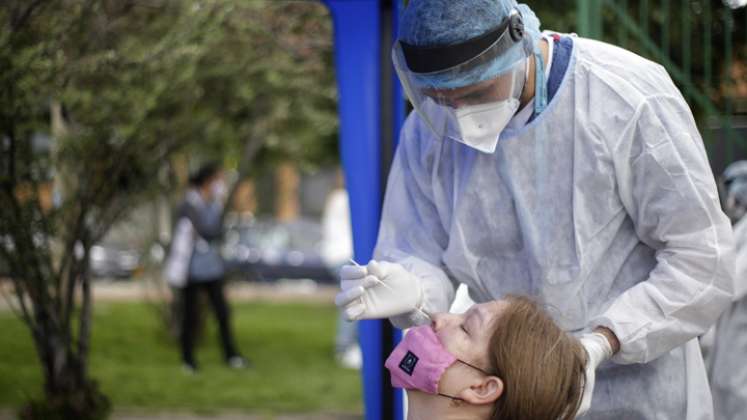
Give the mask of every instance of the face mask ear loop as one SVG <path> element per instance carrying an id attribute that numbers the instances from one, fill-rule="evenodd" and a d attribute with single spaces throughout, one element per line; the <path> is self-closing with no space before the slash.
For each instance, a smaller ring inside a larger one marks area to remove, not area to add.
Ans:
<path id="1" fill-rule="evenodd" d="M 525 63 L 526 68 L 524 74 L 524 78 L 525 76 L 524 82 L 522 85 L 522 92 L 524 87 L 524 86 L 528 81 L 530 77 L 530 61 L 528 56 L 525 60 L 526 65 Z"/>
<path id="2" fill-rule="evenodd" d="M 480 368 L 476 366 L 462 360 L 458 359 L 456 360 L 474 369 L 479 371 L 487 376 L 491 376 L 491 374 Z"/>
<path id="3" fill-rule="evenodd" d="M 437 393 L 437 395 L 448 398 L 452 400 L 460 401 L 464 401 L 463 399 L 456 397 L 441 393 Z"/>
<path id="4" fill-rule="evenodd" d="M 547 86 L 545 78 L 544 62 L 540 47 L 540 40 L 533 45 L 533 54 L 535 58 L 535 77 L 534 114 L 534 118 L 538 117 L 540 113 L 544 111 L 547 105 Z M 547 139 L 545 136 L 539 135 L 538 141 L 535 141 L 534 146 L 535 161 L 538 165 L 535 172 L 535 189 L 537 193 L 536 197 L 546 197 L 545 189 L 548 184 L 547 165 L 541 164 L 541 162 L 546 162 L 548 158 L 545 144 Z M 540 124 L 538 130 L 545 130 Z M 544 223 L 550 223 L 549 219 Z M 542 229 L 546 228 L 543 225 Z"/>
<path id="5" fill-rule="evenodd" d="M 458 359 L 457 360 L 457 361 L 466 365 L 478 371 L 479 371 L 487 376 L 491 376 L 491 374 L 490 374 L 484 370 L 476 366 L 462 360 Z M 465 401 L 461 398 L 460 398 L 441 393 L 437 393 L 437 395 L 445 397 L 454 400 L 461 401 Z"/>
<path id="6" fill-rule="evenodd" d="M 538 116 L 547 106 L 547 88 L 545 79 L 544 62 L 541 51 L 539 47 L 539 42 L 537 42 L 534 47 L 533 54 L 535 58 L 535 86 L 534 109 L 534 117 Z"/>

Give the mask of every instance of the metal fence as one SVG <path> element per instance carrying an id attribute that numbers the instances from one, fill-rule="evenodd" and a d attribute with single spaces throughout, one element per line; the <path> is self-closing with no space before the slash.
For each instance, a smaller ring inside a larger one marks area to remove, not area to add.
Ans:
<path id="1" fill-rule="evenodd" d="M 692 108 L 704 138 L 714 171 L 718 173 L 730 162 L 737 159 L 747 159 L 747 39 L 747 8 L 733 9 L 720 0 L 576 0 L 572 1 L 545 1 L 542 10 L 554 2 L 554 10 L 567 10 L 571 7 L 575 12 L 575 28 L 563 28 L 573 30 L 580 35 L 612 43 L 635 52 L 665 66 Z M 567 16 L 560 24 L 573 24 Z"/>

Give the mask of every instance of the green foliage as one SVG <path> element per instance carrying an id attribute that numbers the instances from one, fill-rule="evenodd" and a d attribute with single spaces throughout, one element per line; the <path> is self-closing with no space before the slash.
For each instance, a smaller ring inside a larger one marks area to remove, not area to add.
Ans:
<path id="1" fill-rule="evenodd" d="M 52 0 L 33 2 L 15 0 L 0 6 L 0 23 L 11 30 L 0 31 L 0 149 L 3 153 L 0 178 L 5 184 L 47 180 L 55 170 L 67 177 L 65 195 L 73 201 L 85 200 L 104 207 L 140 197 L 169 157 L 178 149 L 226 161 L 229 167 L 238 167 L 247 142 L 261 142 L 262 164 L 271 164 L 280 159 L 290 159 L 309 167 L 336 161 L 336 93 L 332 63 L 332 22 L 325 8 L 316 2 L 214 1 L 188 0 L 110 1 Z M 52 154 L 33 154 L 30 138 L 37 132 L 57 136 Z M 50 126 L 50 100 L 63 106 L 64 129 L 54 133 Z"/>
<path id="2" fill-rule="evenodd" d="M 91 299 L 88 268 L 90 246 L 101 240 L 114 223 L 165 186 L 159 184 L 171 158 L 178 152 L 195 153 L 211 158 L 229 158 L 229 166 L 240 167 L 243 176 L 259 149 L 264 162 L 271 162 L 280 155 L 311 166 L 334 158 L 337 125 L 331 59 L 331 22 L 321 4 L 308 2 L 262 2 L 231 0 L 5 0 L 0 6 L 0 191 L 0 267 L 8 267 L 18 305 L 16 311 L 32 333 L 44 377 L 45 401 L 32 407 L 77 407 L 81 401 L 75 389 L 97 391 L 88 371 Z M 52 181 L 62 200 L 53 206 L 47 202 Z M 98 396 L 83 398 L 82 403 L 97 404 Z M 80 295 L 80 310 L 76 312 L 76 295 Z"/>
<path id="3" fill-rule="evenodd" d="M 336 136 L 337 132 L 336 93 L 332 69 L 332 37 L 331 20 L 323 6 L 310 2 L 263 2 L 226 1 L 206 3 L 213 8 L 220 30 L 212 31 L 204 40 L 205 53 L 199 58 L 193 80 L 199 98 L 191 116 L 200 130 L 193 147 L 203 153 L 207 152 L 220 157 L 227 156 L 229 166 L 238 166 L 244 146 L 248 141 L 263 141 L 262 158 L 256 163 L 271 164 L 278 159 L 290 159 L 308 165 L 326 163 L 336 158 Z"/>
<path id="4" fill-rule="evenodd" d="M 189 376 L 181 371 L 177 345 L 167 335 L 157 317 L 148 305 L 140 303 L 99 304 L 94 314 L 95 324 L 92 340 L 91 370 L 116 408 L 140 407 L 151 410 L 191 410 L 201 412 L 217 412 L 223 410 L 239 410 L 257 413 L 322 412 L 358 412 L 362 410 L 359 372 L 338 368 L 333 359 L 333 337 L 337 310 L 331 305 L 251 302 L 233 305 L 233 324 L 238 346 L 254 363 L 255 369 L 244 371 L 232 371 L 223 366 L 213 314 L 206 315 L 207 327 L 206 334 L 195 352 L 202 370 L 195 377 Z M 16 406 L 29 396 L 39 396 L 41 381 L 30 337 L 22 324 L 8 312 L 0 314 L 0 391 L 0 406 Z"/>

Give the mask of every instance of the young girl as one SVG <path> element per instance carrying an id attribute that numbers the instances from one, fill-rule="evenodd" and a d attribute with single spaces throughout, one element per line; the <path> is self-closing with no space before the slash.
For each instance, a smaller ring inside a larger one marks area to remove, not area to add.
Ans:
<path id="1" fill-rule="evenodd" d="M 463 314 L 432 314 L 432 325 L 412 328 L 385 362 L 391 373 L 393 386 L 407 389 L 408 407 L 408 420 L 473 419 L 488 419 L 503 420 L 522 419 L 543 420 L 574 419 L 582 397 L 586 355 L 579 341 L 559 328 L 554 322 L 536 303 L 525 297 L 511 296 L 501 300 L 475 305 Z"/>

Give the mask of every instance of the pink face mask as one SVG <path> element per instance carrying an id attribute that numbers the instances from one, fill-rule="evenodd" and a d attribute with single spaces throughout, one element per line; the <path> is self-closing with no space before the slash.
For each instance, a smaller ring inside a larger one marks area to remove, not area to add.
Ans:
<path id="1" fill-rule="evenodd" d="M 458 359 L 447 350 L 440 341 L 434 330 L 431 326 L 425 325 L 410 329 L 385 362 L 385 367 L 390 371 L 392 385 L 399 388 L 420 390 L 433 395 L 440 395 L 454 399 L 458 398 L 443 394 L 438 392 L 438 384 L 445 370 L 454 363 L 458 361 L 488 375 L 485 371 L 473 365 Z"/>

